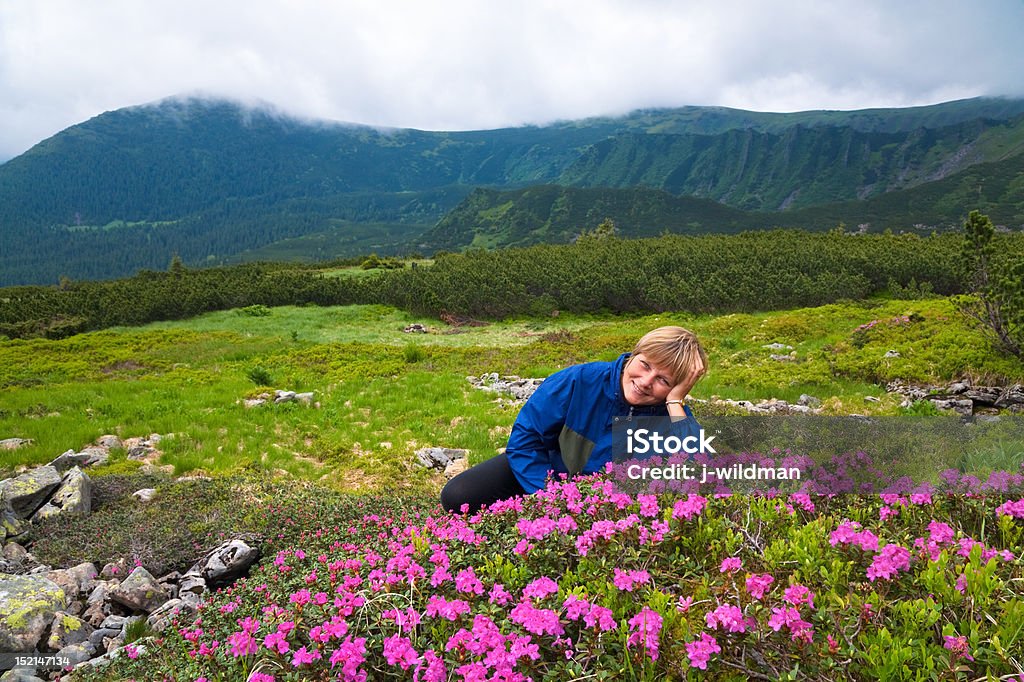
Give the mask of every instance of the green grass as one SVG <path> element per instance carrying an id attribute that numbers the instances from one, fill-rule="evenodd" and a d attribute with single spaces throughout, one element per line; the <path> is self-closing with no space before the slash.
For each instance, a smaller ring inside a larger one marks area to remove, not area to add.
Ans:
<path id="1" fill-rule="evenodd" d="M 108 432 L 127 437 L 156 433 L 176 435 L 162 443 L 163 461 L 177 472 L 224 473 L 242 469 L 320 482 L 342 491 L 436 492 L 442 479 L 413 465 L 415 449 L 428 445 L 469 449 L 472 463 L 488 458 L 504 445 L 516 410 L 497 406 L 490 394 L 472 389 L 464 377 L 492 371 L 523 376 L 545 376 L 572 363 L 614 359 L 643 333 L 660 325 L 676 324 L 693 329 L 706 345 L 712 365 L 693 396 L 756 400 L 773 397 L 793 401 L 806 392 L 822 400 L 829 414 L 898 414 L 903 411 L 878 383 L 898 378 L 937 383 L 966 375 L 984 381 L 1022 381 L 1022 363 L 993 355 L 978 332 L 967 327 L 944 298 L 915 301 L 873 301 L 771 313 L 704 316 L 665 314 L 633 318 L 563 316 L 513 320 L 452 330 L 440 322 L 382 306 L 272 308 L 267 316 L 218 311 L 189 320 L 83 334 L 65 340 L 0 341 L 0 437 L 32 438 L 35 444 L 22 450 L 0 452 L 0 470 L 46 462 L 69 448 L 79 448 Z M 319 407 L 291 404 L 244 408 L 243 400 L 264 391 L 253 379 L 273 379 L 272 388 L 314 392 Z M 769 342 L 793 345 L 797 360 L 783 363 L 770 358 Z M 413 321 L 428 325 L 433 333 L 414 336 L 401 331 Z M 883 358 L 888 349 L 899 350 L 900 359 Z M 865 333 L 855 329 L 874 320 L 880 321 Z M 884 398 L 879 404 L 864 402 L 868 395 Z M 892 322 L 907 315 L 913 322 Z"/>

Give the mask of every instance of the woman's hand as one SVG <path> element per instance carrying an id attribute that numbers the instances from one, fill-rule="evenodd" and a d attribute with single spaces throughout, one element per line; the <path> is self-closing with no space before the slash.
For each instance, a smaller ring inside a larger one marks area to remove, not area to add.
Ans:
<path id="1" fill-rule="evenodd" d="M 699 353 L 691 353 L 691 361 L 679 383 L 674 386 L 666 398 L 667 401 L 678 400 L 684 400 L 697 382 L 706 373 L 706 368 Z"/>

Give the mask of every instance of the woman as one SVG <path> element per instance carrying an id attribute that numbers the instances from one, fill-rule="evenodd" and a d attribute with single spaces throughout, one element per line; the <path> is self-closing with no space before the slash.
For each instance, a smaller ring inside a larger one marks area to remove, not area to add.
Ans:
<path id="1" fill-rule="evenodd" d="M 570 475 L 595 473 L 612 459 L 612 427 L 617 421 L 635 416 L 670 416 L 676 418 L 674 426 L 686 435 L 699 435 L 700 428 L 685 401 L 687 394 L 706 371 L 707 356 L 694 334 L 680 327 L 666 325 L 642 336 L 633 350 L 610 362 L 593 362 L 573 366 L 554 373 L 541 384 L 520 411 L 512 430 L 505 453 L 477 465 L 453 478 L 442 490 L 441 503 L 448 511 L 461 511 L 466 504 L 470 513 L 496 501 L 535 492 L 543 488 L 549 473 Z"/>

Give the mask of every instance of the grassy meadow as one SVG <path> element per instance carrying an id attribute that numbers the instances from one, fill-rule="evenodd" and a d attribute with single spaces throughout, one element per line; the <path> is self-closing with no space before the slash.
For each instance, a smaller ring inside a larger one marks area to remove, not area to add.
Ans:
<path id="1" fill-rule="evenodd" d="M 879 386 L 892 379 L 937 383 L 967 376 L 980 383 L 1024 381 L 1022 363 L 992 354 L 981 334 L 958 316 L 947 299 L 873 300 L 788 311 L 718 316 L 662 315 L 623 318 L 562 315 L 457 327 L 382 306 L 248 308 L 205 314 L 194 319 L 88 333 L 61 340 L 7 340 L 0 343 L 0 438 L 30 438 L 35 444 L 19 451 L 0 451 L 0 469 L 8 476 L 17 466 L 43 463 L 70 448 L 79 449 L 107 432 L 127 437 L 158 433 L 175 435 L 162 443 L 162 464 L 174 466 L 174 474 L 261 471 L 323 484 L 342 492 L 404 491 L 434 494 L 443 481 L 413 465 L 416 448 L 438 446 L 469 449 L 471 462 L 485 460 L 505 444 L 516 408 L 498 406 L 492 394 L 472 389 L 465 376 L 491 372 L 541 377 L 572 363 L 616 357 L 647 329 L 675 323 L 695 330 L 711 356 L 709 373 L 694 391 L 694 398 L 795 399 L 804 392 L 821 399 L 828 414 L 900 414 L 899 399 Z M 292 403 L 246 408 L 242 401 L 271 389 L 315 392 L 316 407 Z M 793 346 L 793 361 L 770 359 L 772 342 Z M 405 334 L 402 328 L 416 321 L 429 327 L 429 334 Z M 887 350 L 898 350 L 900 358 L 884 358 Z"/>

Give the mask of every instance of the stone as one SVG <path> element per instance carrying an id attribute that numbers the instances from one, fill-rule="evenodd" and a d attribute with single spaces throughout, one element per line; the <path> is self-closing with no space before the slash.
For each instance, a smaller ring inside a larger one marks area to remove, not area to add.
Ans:
<path id="1" fill-rule="evenodd" d="M 774 353 L 769 355 L 769 358 L 774 361 L 783 362 L 791 362 L 797 360 L 793 355 L 788 355 L 774 354 Z"/>
<path id="2" fill-rule="evenodd" d="M 873 396 L 865 396 L 863 401 L 868 402 L 877 403 L 881 402 L 881 399 L 877 397 Z"/>
<path id="3" fill-rule="evenodd" d="M 153 488 L 146 488 L 135 491 L 132 496 L 143 503 L 149 503 L 154 499 L 157 493 L 157 490 Z"/>
<path id="4" fill-rule="evenodd" d="M 63 610 L 68 606 L 64 591 L 56 584 L 42 576 L 36 575 L 16 575 L 0 574 L 0 651 L 11 652 L 30 652 L 36 649 L 43 637 L 46 628 L 50 626 L 56 613 Z"/>
<path id="5" fill-rule="evenodd" d="M 14 438 L 8 438 L 0 440 L 0 449 L 7 450 L 14 450 L 31 445 L 34 441 L 32 439 Z"/>
<path id="6" fill-rule="evenodd" d="M 21 667 L 11 669 L 0 676 L 0 682 L 46 682 L 41 678 L 36 675 L 36 668 Z"/>
<path id="7" fill-rule="evenodd" d="M 419 463 L 424 467 L 444 470 L 452 460 L 462 458 L 468 457 L 468 450 L 437 447 L 429 447 L 416 450 L 415 455 Z"/>
<path id="8" fill-rule="evenodd" d="M 30 526 L 29 522 L 16 514 L 8 501 L 3 500 L 0 506 L 0 542 L 5 538 L 13 538 L 21 536 L 29 530 Z"/>
<path id="9" fill-rule="evenodd" d="M 149 628 L 157 632 L 161 632 L 171 625 L 172 621 L 180 615 L 189 616 L 195 613 L 195 608 L 180 599 L 171 599 L 153 612 L 146 621 Z"/>
<path id="10" fill-rule="evenodd" d="M 801 394 L 798 399 L 797 404 L 802 406 L 806 406 L 812 408 L 819 408 L 822 404 L 821 400 L 808 394 Z"/>
<path id="11" fill-rule="evenodd" d="M 883 358 L 898 358 L 902 355 L 896 350 L 890 348 L 883 356 Z"/>
<path id="12" fill-rule="evenodd" d="M 69 601 L 76 600 L 82 595 L 90 594 L 94 590 L 98 573 L 95 565 L 89 562 L 84 562 L 68 569 L 51 570 L 45 576 L 63 589 Z"/>
<path id="13" fill-rule="evenodd" d="M 11 541 L 5 545 L 0 553 L 4 558 L 12 562 L 20 564 L 25 563 L 28 557 L 28 552 L 23 546 L 16 542 Z"/>
<path id="14" fill-rule="evenodd" d="M 100 437 L 96 442 L 100 447 L 111 448 L 122 448 L 123 444 L 120 438 L 115 435 L 108 434 Z"/>
<path id="15" fill-rule="evenodd" d="M 49 650 L 58 651 L 70 645 L 81 644 L 89 641 L 94 628 L 83 620 L 65 612 L 57 612 L 51 625 L 49 637 L 46 642 Z"/>
<path id="16" fill-rule="evenodd" d="M 155 609 L 168 599 L 166 591 L 144 567 L 140 566 L 133 570 L 121 584 L 109 591 L 108 598 L 112 601 L 123 605 L 131 609 L 148 613 Z"/>
<path id="17" fill-rule="evenodd" d="M 129 448 L 127 455 L 128 459 L 133 460 L 142 460 L 155 453 L 156 451 L 151 447 L 147 445 L 137 445 Z"/>
<path id="18" fill-rule="evenodd" d="M 969 416 L 973 414 L 974 403 L 968 399 L 953 399 L 949 400 L 933 399 L 931 401 L 937 409 L 956 412 L 958 414 L 964 416 Z"/>
<path id="19" fill-rule="evenodd" d="M 260 398 L 256 398 L 254 399 L 247 399 L 243 401 L 244 407 L 249 408 L 257 407 L 266 404 L 266 399 Z"/>
<path id="20" fill-rule="evenodd" d="M 64 475 L 60 486 L 45 505 L 33 516 L 32 521 L 38 521 L 59 514 L 87 515 L 91 512 L 92 489 L 91 479 L 77 466 L 70 470 Z"/>
<path id="21" fill-rule="evenodd" d="M 106 580 L 116 579 L 120 580 L 127 576 L 129 572 L 127 560 L 122 557 L 113 562 L 104 565 L 100 572 L 100 580 Z"/>
<path id="22" fill-rule="evenodd" d="M 88 641 L 81 643 L 71 644 L 61 649 L 58 653 L 59 656 L 67 658 L 71 666 L 73 667 L 90 660 L 97 653 L 97 648 Z"/>
<path id="23" fill-rule="evenodd" d="M 13 511 L 19 518 L 28 519 L 43 505 L 51 494 L 61 485 L 62 477 L 59 471 L 51 466 L 41 466 L 12 479 L 5 480 L 0 485 L 0 490 Z"/>
<path id="24" fill-rule="evenodd" d="M 226 585 L 247 573 L 248 569 L 259 557 L 259 550 L 252 547 L 240 539 L 234 539 L 223 544 L 210 552 L 186 572 L 186 577 L 198 575 L 211 587 L 217 587 Z M 184 579 L 179 591 L 185 591 Z"/>
<path id="25" fill-rule="evenodd" d="M 448 480 L 469 469 L 467 457 L 460 458 L 452 459 L 446 466 L 444 470 L 444 475 Z"/>
<path id="26" fill-rule="evenodd" d="M 311 404 L 315 395 L 315 392 L 305 392 L 301 393 L 295 393 L 295 400 L 303 404 Z"/>
<path id="27" fill-rule="evenodd" d="M 279 404 L 292 401 L 296 399 L 296 394 L 294 391 L 280 390 L 275 390 L 275 398 L 274 400 L 275 404 Z"/>
<path id="28" fill-rule="evenodd" d="M 413 323 L 406 326 L 403 330 L 404 333 L 419 333 L 424 334 L 428 333 L 428 328 L 424 325 L 420 323 Z"/>
<path id="29" fill-rule="evenodd" d="M 793 346 L 781 343 L 772 343 L 761 346 L 765 349 L 776 350 L 782 350 L 791 351 L 794 349 Z"/>

